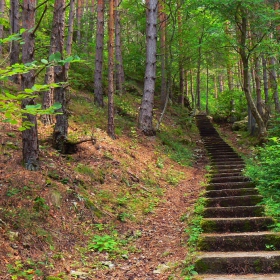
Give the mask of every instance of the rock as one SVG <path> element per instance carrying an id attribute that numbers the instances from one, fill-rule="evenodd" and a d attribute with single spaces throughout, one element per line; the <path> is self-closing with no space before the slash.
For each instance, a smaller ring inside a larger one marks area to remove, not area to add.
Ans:
<path id="1" fill-rule="evenodd" d="M 89 275 L 88 273 L 84 272 L 71 270 L 70 273 L 71 276 L 76 277 L 83 279 L 86 279 Z"/>
<path id="2" fill-rule="evenodd" d="M 232 130 L 235 131 L 247 131 L 248 117 L 247 117 L 243 120 L 234 122 L 232 126 Z"/>
<path id="3" fill-rule="evenodd" d="M 116 266 L 110 261 L 104 261 L 100 263 L 103 263 L 101 264 L 106 266 L 110 269 L 112 269 Z"/>
<path id="4" fill-rule="evenodd" d="M 157 269 L 152 272 L 155 274 L 161 274 L 168 270 L 170 267 L 169 266 L 164 264 L 159 264 L 161 265 L 158 265 Z"/>
<path id="5" fill-rule="evenodd" d="M 14 241 L 18 240 L 19 236 L 19 232 L 17 232 L 9 231 L 7 234 L 10 241 Z"/>

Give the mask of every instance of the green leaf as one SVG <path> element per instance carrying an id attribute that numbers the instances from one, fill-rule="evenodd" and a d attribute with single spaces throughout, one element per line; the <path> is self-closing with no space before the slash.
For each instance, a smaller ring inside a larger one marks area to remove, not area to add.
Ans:
<path id="1" fill-rule="evenodd" d="M 41 62 L 44 64 L 48 64 L 49 62 L 45 59 L 41 59 Z"/>

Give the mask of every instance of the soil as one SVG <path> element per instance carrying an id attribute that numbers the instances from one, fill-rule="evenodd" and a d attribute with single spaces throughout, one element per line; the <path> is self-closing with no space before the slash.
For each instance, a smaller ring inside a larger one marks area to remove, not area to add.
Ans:
<path id="1" fill-rule="evenodd" d="M 197 132 L 191 135 L 191 141 L 195 143 L 193 166 L 184 167 L 164 156 L 158 148 L 161 144 L 155 137 L 144 137 L 137 132 L 136 139 L 125 135 L 113 141 L 101 130 L 95 130 L 96 143 L 87 142 L 79 145 L 77 154 L 64 156 L 52 149 L 49 140 L 51 129 L 40 126 L 41 170 L 32 172 L 26 171 L 21 164 L 21 149 L 20 134 L 14 126 L 6 125 L 1 128 L 0 179 L 0 247 L 0 279 L 11 279 L 16 276 L 20 279 L 44 279 L 48 276 L 61 277 L 56 279 L 146 279 L 184 279 L 182 272 L 187 254 L 187 244 L 188 236 L 185 232 L 186 222 L 183 218 L 191 215 L 194 205 L 202 190 L 207 160 Z M 136 208 L 133 219 L 120 220 L 120 207 L 115 202 L 121 191 L 126 192 L 132 197 L 149 201 L 159 188 L 161 193 L 151 209 L 145 212 Z M 130 241 L 123 246 L 129 253 L 115 254 L 85 250 L 94 234 L 106 234 L 116 234 L 118 238 Z M 158 188 L 143 185 L 142 174 L 147 171 L 155 173 Z M 166 177 L 174 170 L 183 174 L 176 185 L 167 182 Z M 96 175 L 76 172 L 85 165 L 90 166 Z M 164 157 L 164 168 L 154 170 L 150 165 L 155 166 L 159 157 Z M 72 132 L 79 130 L 79 125 L 72 124 Z M 101 197 L 101 191 L 108 196 Z M 83 195 L 91 198 L 85 200 Z M 132 188 L 135 184 L 137 189 Z"/>

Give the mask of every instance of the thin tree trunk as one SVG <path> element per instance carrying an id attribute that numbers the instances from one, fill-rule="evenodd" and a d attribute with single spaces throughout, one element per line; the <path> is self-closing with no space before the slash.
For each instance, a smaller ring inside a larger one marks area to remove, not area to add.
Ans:
<path id="1" fill-rule="evenodd" d="M 262 56 L 262 60 L 263 76 L 263 84 L 264 88 L 265 102 L 266 106 L 269 106 L 270 108 L 269 103 L 269 92 L 268 81 L 267 64 L 266 58 L 265 58 L 263 54 Z"/>
<path id="2" fill-rule="evenodd" d="M 207 62 L 206 75 L 207 75 L 206 80 L 206 113 L 208 116 L 209 112 L 209 67 Z"/>
<path id="3" fill-rule="evenodd" d="M 280 113 L 279 93 L 278 90 L 277 76 L 276 67 L 277 62 L 275 57 L 272 57 L 270 60 L 271 67 L 270 74 L 271 87 L 272 87 L 274 103 L 275 107 L 275 111 L 278 113 Z"/>
<path id="4" fill-rule="evenodd" d="M 70 0 L 70 7 L 68 25 L 68 33 L 66 47 L 66 52 L 68 56 L 70 56 L 72 52 L 73 33 L 74 27 L 75 8 L 75 0 Z M 68 77 L 68 72 L 70 67 L 70 63 L 66 63 L 65 65 L 66 77 Z"/>
<path id="5" fill-rule="evenodd" d="M 198 55 L 197 68 L 196 86 L 196 106 L 199 111 L 200 111 L 201 107 L 201 84 L 200 86 L 201 80 L 201 58 L 202 46 L 201 48 L 202 40 L 202 34 L 201 37 L 199 39 Z"/>
<path id="6" fill-rule="evenodd" d="M 107 132 L 109 136 L 113 139 L 117 138 L 116 137 L 115 135 L 114 114 L 114 100 L 113 96 L 114 92 L 114 38 L 115 40 L 114 31 L 114 4 L 115 0 L 109 0 L 109 22 L 108 26 L 109 30 L 109 64 L 108 69 L 109 67 L 108 80 L 108 125 Z"/>
<path id="7" fill-rule="evenodd" d="M 23 122 L 29 122 L 32 126 L 28 129 L 27 129 L 22 132 L 23 156 L 23 161 L 26 169 L 30 170 L 35 171 L 39 169 L 39 149 L 38 138 L 37 121 L 36 116 L 28 114 L 23 115 Z M 27 30 L 22 34 L 24 42 L 22 49 L 22 61 L 25 65 L 25 63 L 29 63 L 34 61 L 35 39 L 34 33 L 29 31 L 30 29 L 34 28 L 35 24 L 35 16 L 36 0 L 23 0 L 22 13 L 23 27 Z M 22 74 L 21 84 L 22 90 L 33 87 L 35 80 L 34 72 L 33 70 L 27 73 Z M 34 105 L 35 103 L 33 98 L 28 98 L 23 100 L 21 105 L 23 109 L 28 105 Z"/>
<path id="8" fill-rule="evenodd" d="M 221 73 L 218 77 L 219 83 L 219 93 L 223 93 L 224 89 L 224 81 L 223 76 Z"/>
<path id="9" fill-rule="evenodd" d="M 121 96 L 124 92 L 124 86 L 125 78 L 123 65 L 123 61 L 121 43 L 121 30 L 120 13 L 119 8 L 121 1 L 122 0 L 115 0 L 115 39 L 116 65 L 116 89 Z"/>
<path id="10" fill-rule="evenodd" d="M 166 52 L 167 54 L 166 45 L 166 22 L 167 18 L 165 13 L 163 4 L 166 3 L 162 0 L 161 1 L 159 6 L 159 10 L 160 30 L 160 40 L 161 60 L 161 99 L 160 97 L 161 102 L 161 106 L 162 110 L 164 108 L 167 94 L 167 87 L 166 58 Z"/>
<path id="11" fill-rule="evenodd" d="M 217 100 L 218 96 L 218 92 L 217 81 L 216 72 L 213 77 L 214 83 L 214 87 L 215 97 Z"/>
<path id="12" fill-rule="evenodd" d="M 5 6 L 5 0 L 0 0 L 0 18 L 4 18 Z M 2 39 L 4 35 L 4 27 L 1 23 L 0 25 L 0 39 Z M 0 46 L 0 58 L 1 58 L 3 54 L 3 49 L 1 44 Z"/>
<path id="13" fill-rule="evenodd" d="M 96 50 L 95 63 L 94 84 L 94 103 L 101 107 L 104 107 L 103 93 L 102 80 L 103 55 L 104 43 L 104 16 L 105 4 L 104 0 L 98 0 L 97 5 L 97 24 L 96 45 Z"/>
<path id="14" fill-rule="evenodd" d="M 260 62 L 259 57 L 255 57 L 255 67 L 254 72 L 256 88 L 257 106 L 258 111 L 259 113 L 262 117 L 263 119 L 264 114 L 263 110 L 262 99 L 261 80 L 260 67 Z"/>
<path id="15" fill-rule="evenodd" d="M 259 141 L 261 142 L 266 141 L 267 132 L 265 123 L 264 122 L 255 105 L 254 101 L 250 92 L 249 66 L 249 57 L 246 51 L 247 22 L 246 13 L 247 12 L 243 11 L 241 30 L 242 30 L 241 34 L 241 38 L 240 40 L 241 44 L 240 50 L 239 50 L 242 61 L 243 67 L 243 88 L 247 101 L 248 107 L 249 105 L 250 110 L 258 125 L 259 129 Z"/>
<path id="16" fill-rule="evenodd" d="M 12 34 L 16 33 L 19 33 L 19 22 L 20 18 L 19 11 L 19 1 L 17 0 L 10 0 L 10 18 L 11 32 Z M 13 40 L 11 43 L 10 66 L 19 62 L 20 48 L 19 42 Z M 16 75 L 18 74 L 14 75 L 10 78 L 14 83 L 20 84 L 20 75 Z"/>
<path id="17" fill-rule="evenodd" d="M 194 108 L 195 106 L 194 90 L 193 87 L 193 76 L 192 69 L 190 69 L 190 86 L 191 102 L 191 107 Z"/>
<path id="18" fill-rule="evenodd" d="M 233 75 L 231 67 L 228 63 L 227 65 L 227 74 L 228 84 L 228 88 L 231 92 L 234 88 L 233 81 Z"/>
<path id="19" fill-rule="evenodd" d="M 77 0 L 76 16 L 77 22 L 77 41 L 78 45 L 81 45 L 82 38 L 81 37 L 82 22 L 83 6 L 83 0 Z"/>
<path id="20" fill-rule="evenodd" d="M 146 60 L 146 66 L 144 88 L 144 92 L 141 105 L 139 119 L 139 127 L 144 134 L 148 136 L 155 135 L 155 131 L 153 127 L 153 118 L 154 96 L 155 91 L 156 69 L 156 54 L 157 32 L 157 14 L 158 0 L 146 0 L 147 12 L 147 17 L 146 40 L 147 47 Z"/>
<path id="21" fill-rule="evenodd" d="M 62 153 L 66 153 L 67 149 L 68 125 L 68 117 L 66 107 L 66 90 L 63 85 L 54 89 L 54 98 L 55 102 L 60 103 L 62 107 L 57 111 L 59 114 L 56 115 L 56 123 L 54 128 L 53 137 L 53 144 L 54 148 L 58 150 Z M 54 22 L 53 29 L 53 33 L 56 51 L 61 53 L 61 57 L 63 60 L 64 40 L 65 18 L 65 0 L 56 0 L 54 9 L 55 9 L 54 17 L 53 22 Z M 54 83 L 61 83 L 66 82 L 65 66 L 57 65 L 54 68 Z"/>

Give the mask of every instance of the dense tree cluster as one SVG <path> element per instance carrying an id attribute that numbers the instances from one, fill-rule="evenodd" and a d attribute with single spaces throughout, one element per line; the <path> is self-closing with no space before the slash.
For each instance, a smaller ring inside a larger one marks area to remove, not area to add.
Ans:
<path id="1" fill-rule="evenodd" d="M 194 114 L 198 111 L 205 111 L 218 117 L 232 121 L 249 115 L 249 131 L 257 130 L 260 141 L 265 141 L 267 134 L 267 127 L 269 120 L 280 112 L 278 89 L 279 66 L 278 60 L 280 32 L 279 1 L 245 0 L 207 0 L 203 1 L 185 0 L 148 0 L 144 1 L 128 0 L 91 1 L 77 0 L 52 0 L 46 1 L 24 0 L 21 5 L 18 0 L 0 0 L 0 37 L 4 38 L 25 28 L 22 34 L 22 44 L 17 40 L 12 40 L 7 48 L 1 44 L 0 53 L 1 60 L 10 61 L 11 65 L 18 63 L 28 63 L 60 55 L 59 60 L 63 61 L 65 55 L 77 54 L 83 62 L 70 67 L 69 62 L 46 66 L 45 84 L 57 83 L 61 86 L 46 91 L 43 95 L 43 108 L 47 108 L 57 101 L 62 105 L 56 118 L 53 136 L 55 147 L 64 153 L 68 135 L 68 124 L 66 94 L 68 77 L 70 86 L 90 90 L 94 95 L 94 104 L 101 107 L 108 106 L 108 134 L 115 139 L 114 108 L 114 93 L 123 96 L 124 102 L 126 93 L 134 85 L 141 85 L 143 92 L 142 102 L 139 110 L 138 127 L 146 135 L 155 135 L 153 110 L 156 105 L 163 113 L 170 101 L 178 103 Z M 23 154 L 24 162 L 29 169 L 38 169 L 38 137 L 36 115 L 23 115 L 34 125 L 23 133 Z M 20 75 L 14 75 L 10 78 L 16 83 L 21 83 L 22 89 L 31 88 L 37 78 L 34 71 Z M 45 126 L 55 122 L 52 116 L 44 115 L 42 119 Z M 22 101 L 22 107 L 34 103 L 34 98 L 28 98 Z M 161 101 L 155 104 L 155 95 Z"/>

